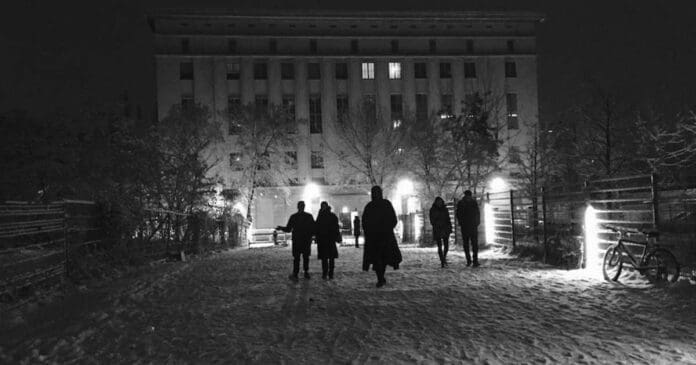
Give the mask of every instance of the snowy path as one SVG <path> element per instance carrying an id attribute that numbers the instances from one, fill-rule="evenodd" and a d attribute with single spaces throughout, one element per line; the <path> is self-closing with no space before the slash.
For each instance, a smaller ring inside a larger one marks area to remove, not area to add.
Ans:
<path id="1" fill-rule="evenodd" d="M 685 283 L 657 289 L 633 279 L 629 284 L 612 284 L 572 271 L 551 269 L 539 264 L 484 254 L 480 269 L 465 268 L 462 252 L 450 253 L 450 269 L 440 269 L 435 249 L 403 248 L 404 262 L 400 271 L 387 270 L 387 287 L 376 289 L 374 274 L 360 271 L 361 249 L 341 248 L 334 281 L 320 280 L 320 262 L 312 258 L 313 279 L 292 283 L 286 279 L 291 265 L 289 249 L 237 250 L 182 264 L 169 264 L 118 289 L 84 312 L 76 322 L 59 328 L 48 324 L 31 338 L 1 345 L 0 360 L 22 361 L 124 363 L 404 363 L 696 363 L 696 287 Z"/>

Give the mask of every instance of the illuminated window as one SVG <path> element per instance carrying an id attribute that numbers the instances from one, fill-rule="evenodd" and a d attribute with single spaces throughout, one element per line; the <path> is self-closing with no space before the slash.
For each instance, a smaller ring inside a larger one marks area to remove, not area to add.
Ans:
<path id="1" fill-rule="evenodd" d="M 389 65 L 389 78 L 392 79 L 401 79 L 401 63 L 397 62 L 390 62 Z"/>
<path id="2" fill-rule="evenodd" d="M 374 63 L 370 62 L 363 62 L 362 65 L 362 79 L 374 79 Z"/>
<path id="3" fill-rule="evenodd" d="M 519 129 L 518 111 L 517 100 L 517 94 L 512 93 L 508 93 L 506 96 L 507 115 L 507 119 L 508 129 Z"/>

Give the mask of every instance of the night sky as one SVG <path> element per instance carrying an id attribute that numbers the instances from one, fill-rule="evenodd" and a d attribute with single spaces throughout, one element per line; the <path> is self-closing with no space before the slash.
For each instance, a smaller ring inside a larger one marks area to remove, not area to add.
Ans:
<path id="1" fill-rule="evenodd" d="M 146 20 L 146 13 L 159 8 L 223 8 L 233 6 L 241 8 L 304 9 L 337 9 L 360 10 L 531 10 L 544 13 L 547 19 L 538 28 L 538 61 L 541 120 L 553 120 L 579 100 L 585 81 L 591 79 L 599 80 L 627 101 L 641 105 L 652 104 L 666 111 L 695 107 L 696 55 L 696 27 L 693 22 L 695 1 L 668 1 L 669 7 L 656 2 L 632 1 L 461 1 L 349 1 L 215 1 L 151 0 L 141 1 L 36 1 L 28 0 L 5 10 L 0 25 L 0 111 L 18 108 L 40 115 L 57 111 L 72 113 L 87 105 L 114 101 L 127 92 L 132 102 L 141 105 L 146 113 L 150 113 L 154 102 L 153 41 Z"/>

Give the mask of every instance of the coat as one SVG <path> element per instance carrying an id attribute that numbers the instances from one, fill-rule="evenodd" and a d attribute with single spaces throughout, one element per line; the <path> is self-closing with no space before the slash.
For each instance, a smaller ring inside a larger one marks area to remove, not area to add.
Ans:
<path id="1" fill-rule="evenodd" d="M 360 236 L 361 232 L 361 222 L 359 217 L 357 215 L 353 221 L 353 235 L 356 236 Z"/>
<path id="2" fill-rule="evenodd" d="M 480 214 L 478 206 L 476 200 L 471 197 L 466 196 L 459 201 L 457 205 L 456 214 L 457 220 L 463 232 L 476 232 L 478 227 L 480 223 Z"/>
<path id="3" fill-rule="evenodd" d="M 370 201 L 363 210 L 362 222 L 365 240 L 363 255 L 363 270 L 368 271 L 371 265 L 383 264 L 391 266 L 397 270 L 402 260 L 402 256 L 397 243 L 394 233 L 394 229 L 397 223 L 396 215 L 391 203 L 387 200 L 382 198 Z"/>
<path id="4" fill-rule="evenodd" d="M 315 232 L 315 223 L 312 215 L 306 212 L 298 212 L 291 215 L 287 224 L 285 227 L 278 227 L 286 232 L 292 232 L 292 251 L 294 257 L 300 254 L 311 255 L 311 247 L 312 237 Z"/>
<path id="5" fill-rule="evenodd" d="M 448 237 L 452 232 L 452 226 L 448 210 L 446 206 L 441 207 L 437 207 L 433 205 L 429 212 L 429 216 L 430 222 L 432 226 L 433 232 L 433 238 L 437 240 L 442 237 Z"/>
<path id="6" fill-rule="evenodd" d="M 338 219 L 336 215 L 329 211 L 319 211 L 315 225 L 316 227 L 316 235 L 318 255 L 318 259 L 333 259 L 338 258 L 338 252 L 336 242 L 341 242 L 341 237 L 339 229 Z"/>

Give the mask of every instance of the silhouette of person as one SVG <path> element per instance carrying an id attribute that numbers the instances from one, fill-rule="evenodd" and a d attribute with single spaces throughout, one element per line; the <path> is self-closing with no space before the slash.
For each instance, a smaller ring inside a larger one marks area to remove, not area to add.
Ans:
<path id="1" fill-rule="evenodd" d="M 468 267 L 472 265 L 472 258 L 469 246 L 471 243 L 471 248 L 473 255 L 473 266 L 476 267 L 480 266 L 478 260 L 478 227 L 480 223 L 480 214 L 477 202 L 472 196 L 472 192 L 469 190 L 464 191 L 464 197 L 458 202 L 456 212 L 456 217 L 461 228 L 463 244 Z"/>
<path id="2" fill-rule="evenodd" d="M 338 258 L 338 250 L 335 242 L 341 242 L 341 237 L 339 229 L 339 225 L 337 216 L 331 212 L 331 208 L 326 201 L 321 203 L 321 207 L 316 220 L 316 233 L 318 257 L 322 264 L 322 279 L 333 279 L 334 275 L 335 259 Z"/>
<path id="3" fill-rule="evenodd" d="M 447 262 L 446 258 L 449 248 L 449 236 L 452 231 L 452 226 L 448 210 L 442 198 L 438 196 L 436 197 L 432 206 L 429 212 L 429 218 L 432 226 L 433 236 L 438 248 L 438 253 L 441 263 L 441 267 L 443 268 L 447 267 Z"/>
<path id="4" fill-rule="evenodd" d="M 310 279 L 309 268 L 309 257 L 311 254 L 311 247 L 312 237 L 315 231 L 315 223 L 311 214 L 304 212 L 305 206 L 304 200 L 297 203 L 298 212 L 291 215 L 286 226 L 277 226 L 276 229 L 286 232 L 292 232 L 293 271 L 289 278 L 293 280 L 298 280 L 300 255 L 302 256 L 304 273 L 304 279 Z"/>
<path id="5" fill-rule="evenodd" d="M 361 225 L 360 216 L 356 215 L 353 221 L 353 232 L 355 239 L 355 247 L 359 249 L 359 238 L 361 234 Z"/>
<path id="6" fill-rule="evenodd" d="M 376 287 L 383 287 L 386 283 L 385 274 L 386 266 L 389 265 L 398 270 L 402 257 L 394 233 L 394 229 L 397 223 L 396 214 L 390 201 L 382 198 L 382 190 L 380 186 L 373 186 L 371 190 L 371 201 L 364 207 L 362 221 L 365 239 L 363 257 L 363 270 L 368 271 L 371 264 L 376 273 L 378 281 Z"/>

